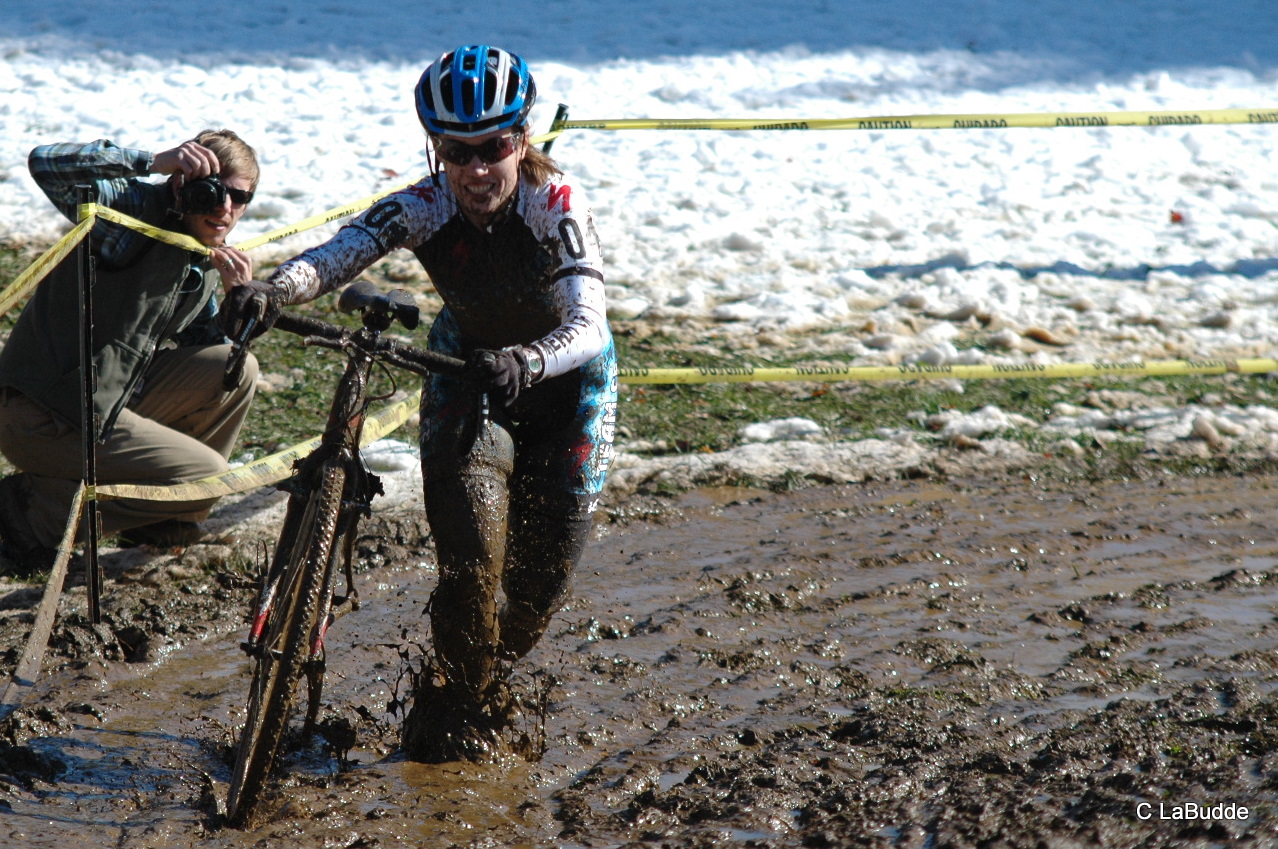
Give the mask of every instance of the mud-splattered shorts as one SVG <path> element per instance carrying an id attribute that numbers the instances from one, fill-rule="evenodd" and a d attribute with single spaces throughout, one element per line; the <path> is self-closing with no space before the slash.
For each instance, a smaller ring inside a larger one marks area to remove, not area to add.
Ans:
<path id="1" fill-rule="evenodd" d="M 436 375 L 425 381 L 421 404 L 420 449 L 424 479 L 478 473 L 495 474 L 509 481 L 511 497 L 541 504 L 547 511 L 583 518 L 593 514 L 612 459 L 617 407 L 617 368 L 615 350 L 610 339 L 604 352 L 577 370 L 526 388 L 510 408 L 493 402 L 487 412 L 490 422 L 482 429 L 480 403 L 475 387 L 457 379 Z M 445 309 L 432 326 L 429 344 L 433 350 L 464 357 L 464 348 L 454 321 Z"/>

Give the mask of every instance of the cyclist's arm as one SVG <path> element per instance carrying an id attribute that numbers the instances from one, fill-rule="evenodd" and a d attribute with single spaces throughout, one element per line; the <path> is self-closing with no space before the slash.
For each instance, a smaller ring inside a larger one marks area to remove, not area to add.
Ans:
<path id="1" fill-rule="evenodd" d="M 295 304 L 309 302 L 349 282 L 365 269 L 394 249 L 408 244 L 410 237 L 428 227 L 431 209 L 421 202 L 420 195 L 410 189 L 392 194 L 378 202 L 357 219 L 343 227 L 328 241 L 306 251 L 280 265 L 267 282 L 281 289 L 281 304 Z"/>
<path id="2" fill-rule="evenodd" d="M 560 307 L 561 325 L 549 334 L 527 345 L 540 355 L 543 367 L 538 379 L 544 379 L 566 373 L 585 364 L 602 352 L 609 337 L 606 316 L 603 278 L 591 269 L 592 273 L 579 273 L 563 277 L 556 285 L 555 297 Z"/>
<path id="3" fill-rule="evenodd" d="M 536 190 L 525 206 L 525 213 L 536 230 L 542 233 L 559 260 L 558 267 L 553 273 L 554 286 L 553 295 L 561 324 L 546 336 L 525 345 L 540 355 L 543 367 L 535 379 L 539 380 L 563 374 L 580 367 L 600 354 L 610 338 L 606 315 L 602 253 L 590 210 L 584 199 L 571 183 L 566 179 L 560 182 L 550 182 Z"/>

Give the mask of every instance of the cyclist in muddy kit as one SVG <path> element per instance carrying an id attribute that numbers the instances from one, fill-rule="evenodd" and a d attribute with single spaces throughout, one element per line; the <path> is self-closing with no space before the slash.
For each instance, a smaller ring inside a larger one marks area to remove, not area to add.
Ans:
<path id="1" fill-rule="evenodd" d="M 429 333 L 429 348 L 466 359 L 489 399 L 483 403 L 475 382 L 437 376 L 426 380 L 422 398 L 420 444 L 427 516 L 439 558 L 439 582 L 428 609 L 442 691 L 426 675 L 404 727 L 404 746 L 410 756 L 425 760 L 484 757 L 501 721 L 492 705 L 498 664 L 523 657 L 535 646 L 568 593 L 570 575 L 583 553 L 611 454 L 616 408 L 616 358 L 606 315 L 600 246 L 584 196 L 547 155 L 529 144 L 528 114 L 536 97 L 534 81 L 520 56 L 481 44 L 446 53 L 426 69 L 416 87 L 416 109 L 428 136 L 432 175 L 383 199 L 328 241 L 282 264 L 266 283 L 250 283 L 232 292 L 229 303 L 239 309 L 251 299 L 267 301 L 268 324 L 280 305 L 307 302 L 342 285 L 396 247 L 414 251 L 445 303 Z"/>

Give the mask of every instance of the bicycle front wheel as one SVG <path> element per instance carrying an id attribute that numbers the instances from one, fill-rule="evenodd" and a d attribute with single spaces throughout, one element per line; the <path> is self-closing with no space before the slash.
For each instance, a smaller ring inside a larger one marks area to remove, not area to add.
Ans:
<path id="1" fill-rule="evenodd" d="M 242 825 L 252 813 L 274 761 L 278 745 L 287 726 L 297 684 L 307 659 L 312 638 L 318 631 L 324 590 L 330 586 L 329 571 L 345 480 L 345 469 L 340 463 L 331 462 L 322 467 L 319 485 L 311 491 L 290 545 L 291 551 L 279 553 L 286 565 L 270 611 L 254 665 L 244 728 L 240 734 L 228 797 L 227 814 L 232 825 Z"/>

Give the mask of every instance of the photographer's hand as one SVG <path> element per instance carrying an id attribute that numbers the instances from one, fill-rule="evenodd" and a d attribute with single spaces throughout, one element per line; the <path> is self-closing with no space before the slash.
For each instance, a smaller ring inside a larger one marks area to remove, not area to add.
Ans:
<path id="1" fill-rule="evenodd" d="M 193 141 L 186 141 L 177 147 L 157 153 L 153 157 L 151 172 L 160 174 L 181 175 L 177 183 L 200 179 L 218 173 L 220 169 L 220 163 L 213 151 Z"/>
<path id="2" fill-rule="evenodd" d="M 229 294 L 233 286 L 246 284 L 251 281 L 253 276 L 253 262 L 250 256 L 239 249 L 226 245 L 213 248 L 210 252 L 212 265 L 221 275 L 222 288 L 224 293 Z"/>

